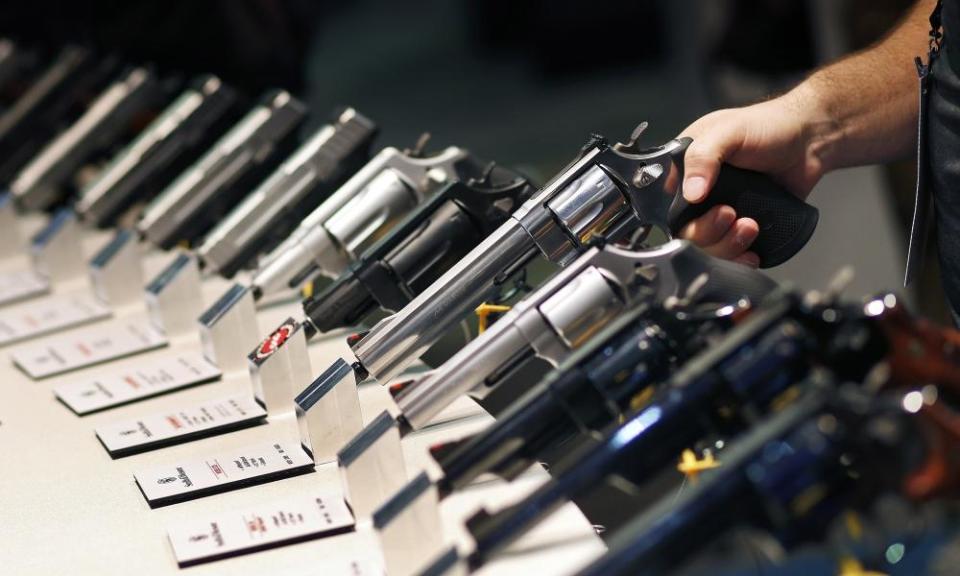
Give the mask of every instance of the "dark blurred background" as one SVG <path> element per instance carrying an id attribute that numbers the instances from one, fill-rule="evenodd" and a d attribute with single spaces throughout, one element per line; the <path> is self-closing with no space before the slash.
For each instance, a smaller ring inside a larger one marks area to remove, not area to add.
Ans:
<path id="1" fill-rule="evenodd" d="M 54 46 L 69 40 L 86 43 L 136 62 L 151 61 L 168 73 L 216 73 L 253 95 L 276 85 L 294 91 L 312 105 L 315 126 L 329 117 L 336 106 L 353 105 L 381 125 L 380 145 L 411 146 L 422 132 L 430 131 L 434 147 L 457 144 L 498 162 L 519 167 L 541 183 L 573 157 L 591 132 L 622 140 L 643 119 L 651 122 L 646 138 L 656 144 L 673 137 L 698 116 L 714 108 L 749 103 L 784 91 L 815 67 L 878 40 L 897 20 L 912 0 L 610 0 L 592 3 L 568 0 L 446 0 L 325 2 L 316 0 L 96 1 L 37 0 L 0 6 L 0 32 L 29 44 Z M 912 205 L 914 169 L 910 160 L 898 165 L 842 171 L 825 179 L 810 198 L 824 213 L 814 240 L 800 256 L 774 272 L 777 277 L 810 288 L 822 288 L 841 265 L 853 265 L 857 275 L 848 293 L 853 296 L 902 286 L 905 235 Z M 948 322 L 939 285 L 935 258 L 930 256 L 924 278 L 905 296 L 924 314 Z M 614 489 L 580 505 L 598 524 L 616 524 L 624 518 Z M 650 498 L 650 494 L 629 494 L 621 498 Z"/>

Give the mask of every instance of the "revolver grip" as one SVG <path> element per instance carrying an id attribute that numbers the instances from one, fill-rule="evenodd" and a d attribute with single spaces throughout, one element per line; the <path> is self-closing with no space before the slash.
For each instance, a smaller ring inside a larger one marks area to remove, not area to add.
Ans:
<path id="1" fill-rule="evenodd" d="M 759 234 L 750 249 L 760 257 L 760 267 L 767 268 L 781 264 L 793 256 L 806 244 L 816 227 L 819 217 L 819 211 L 777 184 L 766 175 L 725 164 L 722 168 L 715 186 L 703 202 L 691 204 L 684 200 L 682 193 L 678 192 L 670 208 L 668 218 L 671 231 L 675 236 L 690 221 L 702 215 L 715 205 L 730 205 L 736 212 L 738 218 L 747 217 L 754 219 L 759 224 Z"/>
<path id="2" fill-rule="evenodd" d="M 711 257 L 704 254 L 709 260 L 706 270 L 706 280 L 693 297 L 694 301 L 699 304 L 732 304 L 743 298 L 747 298 L 752 304 L 758 304 L 777 287 L 777 283 L 765 274 L 749 267 L 725 260 Z"/>

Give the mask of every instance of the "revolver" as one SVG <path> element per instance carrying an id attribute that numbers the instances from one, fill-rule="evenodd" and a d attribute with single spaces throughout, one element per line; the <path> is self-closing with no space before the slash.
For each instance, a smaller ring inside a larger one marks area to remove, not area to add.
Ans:
<path id="1" fill-rule="evenodd" d="M 120 214 L 140 200 L 149 200 L 192 162 L 194 157 L 211 145 L 216 137 L 224 132 L 228 124 L 236 120 L 238 94 L 215 76 L 206 75 L 198 78 L 129 144 L 114 157 L 95 178 L 84 186 L 74 207 L 81 219 L 95 227 L 109 227 Z"/>
<path id="2" fill-rule="evenodd" d="M 8 183 L 30 159 L 62 129 L 81 115 L 90 101 L 107 85 L 120 65 L 118 58 L 111 56 L 100 59 L 86 49 L 76 46 L 67 46 L 60 52 L 49 66 L 34 80 L 30 86 L 0 117 L 0 182 Z"/>
<path id="3" fill-rule="evenodd" d="M 181 241 L 194 242 L 212 227 L 214 223 L 269 173 L 293 147 L 296 130 L 306 116 L 306 107 L 286 91 L 279 90 L 270 92 L 199 159 L 168 186 L 148 205 L 136 227 L 141 236 L 160 248 L 168 249 Z"/>
<path id="4" fill-rule="evenodd" d="M 463 440 L 432 446 L 429 451 L 443 472 L 436 484 L 442 497 L 468 485 L 483 474 L 494 473 L 508 480 L 516 478 L 553 447 L 569 442 L 583 431 L 599 432 L 629 412 L 634 398 L 664 381 L 689 358 L 728 331 L 734 322 L 748 314 L 754 303 L 742 302 L 722 307 L 683 305 L 670 308 L 639 306 L 618 317 L 615 321 L 507 408 L 489 428 Z"/>
<path id="5" fill-rule="evenodd" d="M 34 210 L 45 209 L 60 202 L 69 191 L 70 180 L 81 167 L 98 153 L 109 149 L 125 134 L 134 133 L 136 123 L 159 107 L 167 91 L 155 73 L 148 68 L 138 67 L 127 71 L 103 91 L 78 120 L 44 147 L 18 174 L 10 185 L 11 192 L 18 203 L 26 209 Z"/>
<path id="6" fill-rule="evenodd" d="M 290 233 L 305 213 L 315 208 L 368 160 L 372 141 L 378 132 L 374 123 L 349 107 L 340 113 L 332 123 L 324 126 L 308 139 L 216 227 L 211 230 L 197 250 L 201 265 L 211 272 L 230 277 L 247 264 L 259 253 L 269 251 Z"/>
<path id="7" fill-rule="evenodd" d="M 316 333 L 359 324 L 377 308 L 392 312 L 399 310 L 454 265 L 487 236 L 508 219 L 514 208 L 526 201 L 535 190 L 527 180 L 514 172 L 491 164 L 479 175 L 461 178 L 449 184 L 426 201 L 386 236 L 365 252 L 330 287 L 302 301 L 306 318 L 305 327 L 308 337 Z"/>
<path id="8" fill-rule="evenodd" d="M 673 240 L 658 247 L 637 251 L 609 245 L 590 249 L 532 293 L 525 297 L 491 327 L 465 346 L 440 366 L 403 386 L 395 397 L 401 413 L 400 426 L 420 429 L 460 395 L 467 393 L 481 397 L 527 360 L 536 355 L 556 367 L 618 317 L 635 307 L 694 298 L 698 304 L 715 304 L 718 308 L 735 304 L 742 298 L 758 302 L 776 287 L 775 283 L 763 274 L 737 264 L 710 257 L 687 241 Z"/>
<path id="9" fill-rule="evenodd" d="M 251 289 L 257 297 L 287 288 L 296 288 L 316 273 L 336 277 L 346 269 L 358 256 L 386 234 L 427 197 L 442 186 L 458 178 L 463 166 L 478 163 L 465 149 L 449 147 L 439 153 L 427 156 L 421 152 L 427 140 L 423 139 L 413 150 L 401 151 L 392 147 L 386 147 L 302 221 L 293 233 L 262 259 L 252 279 Z"/>
<path id="10" fill-rule="evenodd" d="M 363 338 L 353 344 L 358 377 L 374 376 L 382 382 L 396 376 L 432 345 L 450 327 L 480 303 L 491 298 L 511 275 L 538 254 L 564 267 L 589 247 L 593 237 L 612 236 L 628 222 L 639 223 L 643 234 L 656 226 L 670 236 L 714 205 L 731 204 L 741 216 L 756 218 L 761 230 L 753 247 L 761 259 L 761 266 L 773 266 L 789 258 L 805 244 L 815 228 L 819 212 L 760 174 L 724 165 L 713 192 L 703 204 L 687 205 L 680 192 L 684 153 L 691 140 L 684 137 L 655 148 L 638 148 L 639 127 L 627 144 L 608 145 L 604 139 L 595 136 L 585 146 L 580 156 L 515 212 L 509 220 L 401 310 L 376 324 Z"/>

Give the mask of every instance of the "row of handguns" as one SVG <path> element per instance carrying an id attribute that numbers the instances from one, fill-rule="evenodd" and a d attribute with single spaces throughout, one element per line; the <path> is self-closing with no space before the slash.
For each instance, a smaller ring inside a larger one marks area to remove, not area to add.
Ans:
<path id="1" fill-rule="evenodd" d="M 597 441 L 578 445 L 556 468 L 550 481 L 517 504 L 471 518 L 469 549 L 400 551 L 399 572 L 448 573 L 474 570 L 488 562 L 568 499 L 583 496 L 614 475 L 638 487 L 671 466 L 684 450 L 723 445 L 722 464 L 676 498 L 665 499 L 612 536 L 610 550 L 583 574 L 669 573 L 729 528 L 746 523 L 769 531 L 787 546 L 822 538 L 827 524 L 847 508 L 864 508 L 880 494 L 898 490 L 918 500 L 948 489 L 956 463 L 942 453 L 960 426 L 945 401 L 959 381 L 954 349 L 960 337 L 909 318 L 892 294 L 856 306 L 841 303 L 833 294 L 803 296 L 779 287 L 761 272 L 713 258 L 676 235 L 688 222 L 722 203 L 761 225 L 754 249 L 763 268 L 783 263 L 804 246 L 816 226 L 818 212 L 762 175 L 725 165 L 707 202 L 689 206 L 679 193 L 688 138 L 642 148 L 642 124 L 624 144 L 592 135 L 567 166 L 544 186 L 455 146 L 429 155 L 423 139 L 410 149 L 386 148 L 371 156 L 376 126 L 349 107 L 298 143 L 308 108 L 285 90 L 270 91 L 253 104 L 213 75 L 185 81 L 68 46 L 37 70 L 0 112 L 0 178 L 22 210 L 70 209 L 86 224 L 103 229 L 131 222 L 142 239 L 161 249 L 190 246 L 206 273 L 232 277 L 242 270 L 256 299 L 264 301 L 321 277 L 331 279 L 303 301 L 301 325 L 307 337 L 384 318 L 348 338 L 354 358 L 338 361 L 310 386 L 323 389 L 344 380 L 390 382 L 398 410 L 369 427 L 394 426 L 402 436 L 422 428 L 464 393 L 479 397 L 507 384 L 530 359 L 546 360 L 554 369 L 485 432 L 435 449 L 441 475 L 420 476 L 381 504 L 373 523 L 393 523 L 412 502 L 425 498 L 438 501 L 491 473 L 514 479 L 544 454 L 587 433 Z M 427 372 L 393 382 L 434 344 L 486 302 L 501 312 L 491 326 Z M 0 85 L 18 78 L 17 47 L 0 42 Z M 539 286 L 528 286 L 524 271 L 536 259 L 551 261 L 559 269 Z M 366 429 L 344 447 L 343 457 L 357 459 L 370 435 Z"/>

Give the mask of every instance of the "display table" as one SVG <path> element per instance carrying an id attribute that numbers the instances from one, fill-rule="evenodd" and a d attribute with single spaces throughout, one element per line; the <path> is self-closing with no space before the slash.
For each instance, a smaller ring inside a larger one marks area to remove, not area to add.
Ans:
<path id="1" fill-rule="evenodd" d="M 135 470 L 226 451 L 297 432 L 294 416 L 274 418 L 265 424 L 113 460 L 93 433 L 96 427 L 183 405 L 234 394 L 250 386 L 248 376 L 234 371 L 220 380 L 80 417 L 53 396 L 54 386 L 103 371 L 104 367 L 131 366 L 178 351 L 199 348 L 199 337 L 172 338 L 169 347 L 43 380 L 32 380 L 9 361 L 10 346 L 0 349 L 0 524 L 0 573 L 13 575 L 90 574 L 102 575 L 213 574 L 327 575 L 381 573 L 379 547 L 369 522 L 359 521 L 354 531 L 182 568 L 175 559 L 166 533 L 170 527 L 301 495 L 320 493 L 336 497 L 342 492 L 336 462 L 322 464 L 306 474 L 158 508 L 151 509 L 134 480 Z M 568 574 L 605 550 L 586 518 L 570 503 L 538 529 L 519 542 L 503 559 L 486 566 L 482 574 Z M 546 472 L 536 467 L 513 483 L 487 478 L 442 502 L 441 511 L 449 543 L 462 538 L 462 522 L 483 504 L 496 509 L 527 493 L 547 478 Z M 403 445 L 409 478 L 430 464 L 427 446 L 478 431 L 493 420 L 477 405 L 464 397 L 437 419 L 445 422 L 405 437 Z M 317 374 L 347 350 L 342 333 L 315 338 L 308 347 L 313 373 Z M 393 403 L 385 387 L 370 382 L 358 388 L 365 424 Z M 258 319 L 262 337 L 288 317 L 300 317 L 298 301 L 260 309 Z M 205 304 L 209 304 L 230 285 L 226 280 L 207 278 L 203 283 Z M 167 262 L 170 256 L 151 254 L 144 258 L 146 279 Z M 27 260 L 11 259 L 0 263 L 0 272 L 24 267 Z M 85 245 L 95 246 L 106 238 L 103 233 L 90 233 Z M 126 308 L 117 315 L 143 313 L 134 308 Z M 70 290 L 87 290 L 81 280 Z M 64 293 L 60 286 L 52 294 Z"/>

